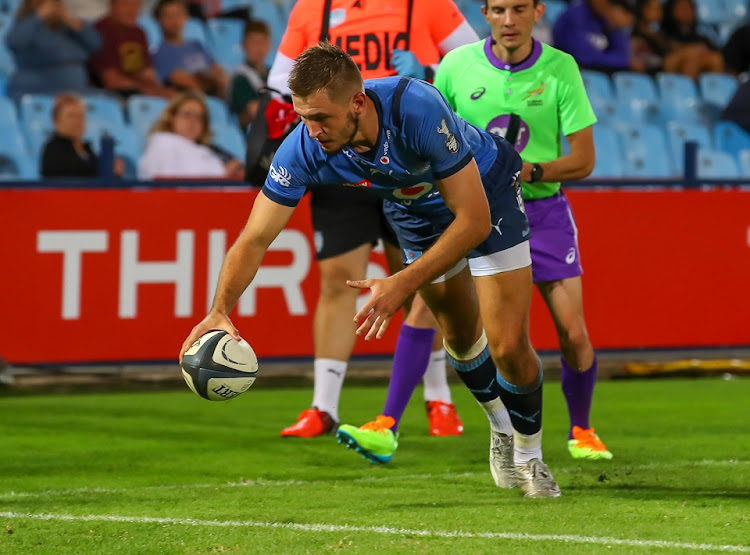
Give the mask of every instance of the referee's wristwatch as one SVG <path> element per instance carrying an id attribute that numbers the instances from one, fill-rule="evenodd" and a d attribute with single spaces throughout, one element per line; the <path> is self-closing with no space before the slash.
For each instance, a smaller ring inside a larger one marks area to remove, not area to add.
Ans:
<path id="1" fill-rule="evenodd" d="M 538 163 L 534 163 L 532 167 L 530 181 L 528 182 L 532 183 L 537 182 L 541 180 L 543 176 L 543 170 L 542 166 Z"/>

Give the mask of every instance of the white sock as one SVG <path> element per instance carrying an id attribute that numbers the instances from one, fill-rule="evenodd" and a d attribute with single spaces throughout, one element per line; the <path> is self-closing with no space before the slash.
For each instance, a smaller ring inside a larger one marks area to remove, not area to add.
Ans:
<path id="1" fill-rule="evenodd" d="M 451 395 L 447 380 L 446 369 L 446 351 L 442 348 L 431 353 L 430 360 L 423 378 L 424 390 L 424 400 L 428 402 L 431 401 L 441 401 L 450 404 L 452 403 Z"/>
<path id="2" fill-rule="evenodd" d="M 534 458 L 542 460 L 542 429 L 533 435 L 527 435 L 514 431 L 514 464 L 517 466 L 524 466 L 529 461 Z"/>
<path id="3" fill-rule="evenodd" d="M 317 358 L 314 362 L 314 389 L 313 402 L 312 406 L 331 415 L 334 420 L 338 422 L 339 418 L 338 411 L 340 396 L 347 368 L 347 361 L 342 361 L 331 359 Z"/>
<path id="4" fill-rule="evenodd" d="M 514 433 L 509 413 L 499 397 L 487 402 L 479 403 L 487 415 L 492 430 L 509 436 Z"/>

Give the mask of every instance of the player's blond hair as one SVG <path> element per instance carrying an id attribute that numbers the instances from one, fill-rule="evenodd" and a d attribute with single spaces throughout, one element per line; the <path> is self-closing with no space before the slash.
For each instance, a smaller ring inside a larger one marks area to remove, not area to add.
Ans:
<path id="1" fill-rule="evenodd" d="M 321 90 L 326 90 L 330 100 L 337 103 L 343 103 L 348 102 L 353 94 L 364 91 L 364 83 L 360 72 L 357 66 L 349 55 L 339 48 L 327 42 L 322 42 L 317 45 L 307 49 L 298 57 L 289 77 L 288 83 L 293 95 L 304 98 Z"/>

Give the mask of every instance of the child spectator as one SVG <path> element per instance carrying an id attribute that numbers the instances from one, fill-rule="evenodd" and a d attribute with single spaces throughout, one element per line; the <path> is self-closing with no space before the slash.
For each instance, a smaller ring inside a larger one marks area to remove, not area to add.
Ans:
<path id="1" fill-rule="evenodd" d="M 177 89 L 198 89 L 209 95 L 225 98 L 228 78 L 221 66 L 217 64 L 199 41 L 183 39 L 184 27 L 188 20 L 188 13 L 183 0 L 160 0 L 154 12 L 162 31 L 163 40 L 153 57 L 158 76 L 165 83 Z"/>
<path id="2" fill-rule="evenodd" d="M 48 178 L 56 178 L 96 177 L 99 172 L 97 155 L 93 151 L 89 142 L 83 140 L 86 129 L 86 113 L 84 100 L 72 93 L 61 93 L 55 98 L 52 114 L 55 129 L 55 133 L 44 146 L 41 161 L 41 176 Z M 114 175 L 122 175 L 124 171 L 124 162 L 120 159 L 115 159 L 114 166 Z"/>
<path id="3" fill-rule="evenodd" d="M 25 94 L 54 94 L 61 91 L 87 92 L 89 86 L 86 62 L 90 55 L 99 49 L 101 42 L 99 34 L 90 24 L 86 24 L 72 14 L 61 0 L 23 0 L 17 12 L 15 20 L 6 37 L 6 43 L 15 58 L 17 70 L 12 74 L 8 83 L 8 95 L 16 101 Z"/>
<path id="4" fill-rule="evenodd" d="M 209 113 L 203 96 L 199 91 L 187 90 L 176 95 L 169 103 L 149 134 L 144 151 L 138 165 L 138 178 L 144 180 L 158 178 L 241 178 L 244 173 L 243 164 L 210 144 L 211 135 Z"/>
<path id="5" fill-rule="evenodd" d="M 110 0 L 110 13 L 95 24 L 102 38 L 102 48 L 90 59 L 90 66 L 93 74 L 101 83 L 104 88 L 126 95 L 134 93 L 170 97 L 174 92 L 162 86 L 157 77 L 148 49 L 147 40 L 144 32 L 137 24 L 140 8 L 140 0 Z"/>
<path id="6" fill-rule="evenodd" d="M 240 125 L 243 130 L 252 122 L 257 112 L 259 101 L 259 90 L 266 86 L 269 68 L 265 63 L 271 44 L 270 30 L 264 21 L 252 20 L 246 23 L 243 39 L 243 47 L 245 54 L 245 62 L 236 68 L 232 76 L 229 98 L 229 106 L 231 111 L 238 115 Z"/>

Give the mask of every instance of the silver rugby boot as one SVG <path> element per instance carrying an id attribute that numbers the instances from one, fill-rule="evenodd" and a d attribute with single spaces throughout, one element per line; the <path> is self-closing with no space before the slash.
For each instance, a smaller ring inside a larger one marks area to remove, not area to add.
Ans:
<path id="1" fill-rule="evenodd" d="M 561 491 L 559 487 L 546 464 L 539 459 L 535 458 L 529 461 L 526 465 L 520 465 L 515 467 L 516 475 L 521 488 L 527 498 L 555 498 L 561 496 Z"/>
<path id="2" fill-rule="evenodd" d="M 497 487 L 509 489 L 517 487 L 518 483 L 514 461 L 514 439 L 512 435 L 508 435 L 497 432 L 491 430 L 491 439 L 489 455 L 489 461 L 491 473 Z"/>

